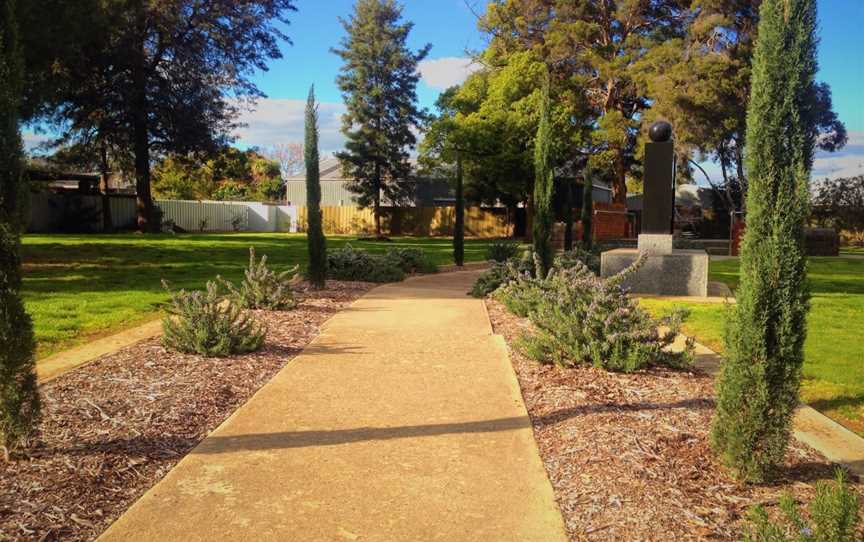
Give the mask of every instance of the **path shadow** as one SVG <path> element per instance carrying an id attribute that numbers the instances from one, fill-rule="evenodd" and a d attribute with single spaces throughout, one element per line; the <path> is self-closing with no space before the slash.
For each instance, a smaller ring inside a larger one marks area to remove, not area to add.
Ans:
<path id="1" fill-rule="evenodd" d="M 348 429 L 301 431 L 292 431 L 231 436 L 212 435 L 193 451 L 194 454 L 218 454 L 238 451 L 284 449 L 320 446 L 331 446 L 361 442 L 437 436 L 451 434 L 472 434 L 509 431 L 530 428 L 531 424 L 527 416 L 520 416 L 469 422 L 391 427 L 363 427 Z"/>
<path id="2" fill-rule="evenodd" d="M 714 408 L 714 401 L 710 399 L 689 399 L 671 403 L 650 403 L 646 402 L 634 403 L 596 403 L 558 410 L 535 418 L 533 422 L 543 425 L 550 425 L 561 422 L 574 417 L 600 413 L 617 412 L 634 412 L 656 410 L 687 409 L 705 410 Z"/>
<path id="3" fill-rule="evenodd" d="M 383 441 L 396 439 L 430 437 L 452 434 L 473 434 L 509 431 L 532 428 L 528 416 L 511 417 L 479 421 L 394 427 L 362 427 L 346 429 L 299 431 L 288 431 L 269 433 L 255 433 L 232 436 L 210 435 L 189 453 L 206 455 L 246 451 L 254 451 L 299 448 L 319 446 L 331 446 L 369 441 Z M 137 437 L 93 442 L 70 448 L 41 450 L 40 454 L 95 455 L 132 455 L 159 458 L 183 455 L 196 443 L 196 439 L 173 436 L 147 437 Z"/>

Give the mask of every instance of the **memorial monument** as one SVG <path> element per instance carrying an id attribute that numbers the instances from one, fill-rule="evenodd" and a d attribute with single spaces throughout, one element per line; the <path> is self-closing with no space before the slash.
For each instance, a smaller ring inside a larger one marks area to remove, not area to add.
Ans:
<path id="1" fill-rule="evenodd" d="M 636 249 L 617 249 L 601 253 L 601 277 L 613 276 L 635 262 L 640 254 L 645 254 L 646 260 L 642 267 L 623 284 L 634 293 L 679 296 L 707 297 L 709 256 L 705 250 L 682 250 L 673 248 L 673 223 L 674 217 L 675 177 L 674 147 L 671 124 L 664 122 L 656 122 L 649 129 L 650 142 L 645 144 L 642 223 Z"/>

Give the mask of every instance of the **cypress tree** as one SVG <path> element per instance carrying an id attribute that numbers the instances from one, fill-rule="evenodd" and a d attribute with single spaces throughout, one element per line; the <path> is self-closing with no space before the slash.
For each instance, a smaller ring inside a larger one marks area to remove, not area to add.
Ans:
<path id="1" fill-rule="evenodd" d="M 761 6 L 758 36 L 754 54 L 750 102 L 748 106 L 745 161 L 750 185 L 746 196 L 747 226 L 741 249 L 741 280 L 726 331 L 726 357 L 717 385 L 717 409 L 712 427 L 711 444 L 723 461 L 743 480 L 764 481 L 784 458 L 790 435 L 793 412 L 798 404 L 809 297 L 806 281 L 806 261 L 803 236 L 809 210 L 808 183 L 813 156 L 815 127 L 812 110 L 816 64 L 816 0 L 765 0 Z"/>
<path id="2" fill-rule="evenodd" d="M 553 217 L 552 203 L 554 174 L 550 158 L 552 141 L 550 105 L 550 84 L 548 71 L 543 85 L 540 109 L 540 118 L 535 143 L 534 167 L 535 171 L 534 199 L 533 236 L 533 249 L 540 267 L 536 270 L 539 276 L 545 277 L 551 267 L 554 257 L 551 236 Z"/>
<path id="3" fill-rule="evenodd" d="M 565 185 L 565 221 L 564 244 L 564 250 L 569 251 L 573 249 L 573 230 L 574 220 L 573 197 L 573 188 L 572 183 L 568 180 Z"/>
<path id="4" fill-rule="evenodd" d="M 587 173 L 585 177 L 583 185 L 583 204 L 581 212 L 582 236 L 582 243 L 585 249 L 590 249 L 593 243 L 592 234 L 593 202 L 593 177 L 591 173 Z"/>
<path id="5" fill-rule="evenodd" d="M 455 207 L 455 219 L 453 243 L 454 253 L 454 261 L 457 266 L 463 266 L 464 260 L 464 214 L 465 210 L 464 201 L 464 184 L 462 159 L 461 154 L 457 154 L 457 160 L 455 198 L 456 198 Z"/>
<path id="6" fill-rule="evenodd" d="M 322 213 L 320 206 L 321 194 L 318 141 L 317 110 L 313 85 L 310 89 L 305 112 L 305 131 L 304 154 L 306 174 L 307 214 L 307 240 L 309 257 L 308 278 L 313 287 L 320 289 L 325 286 L 327 266 L 326 245 L 326 239 L 324 235 Z"/>
<path id="7" fill-rule="evenodd" d="M 19 111 L 22 87 L 23 72 L 21 51 L 18 44 L 15 0 L 3 0 L 0 6 L 0 118 L 0 444 L 7 458 L 9 450 L 25 441 L 37 421 L 39 410 L 39 400 L 36 382 L 34 354 L 35 344 L 31 321 L 24 308 L 20 295 L 21 278 L 20 249 L 20 236 L 26 222 L 22 211 L 27 193 L 22 174 L 22 149 L 19 128 Z"/>

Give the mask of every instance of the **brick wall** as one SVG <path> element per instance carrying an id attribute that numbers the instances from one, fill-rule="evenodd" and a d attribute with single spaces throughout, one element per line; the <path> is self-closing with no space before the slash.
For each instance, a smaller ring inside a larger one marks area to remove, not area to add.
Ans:
<path id="1" fill-rule="evenodd" d="M 592 224 L 592 238 L 596 241 L 616 240 L 633 237 L 625 205 L 599 202 L 594 202 L 594 208 Z M 564 242 L 565 223 L 555 223 L 553 229 L 552 241 L 554 247 L 562 249 Z M 573 228 L 573 237 L 575 243 L 582 239 L 582 230 L 581 221 L 575 221 Z"/>

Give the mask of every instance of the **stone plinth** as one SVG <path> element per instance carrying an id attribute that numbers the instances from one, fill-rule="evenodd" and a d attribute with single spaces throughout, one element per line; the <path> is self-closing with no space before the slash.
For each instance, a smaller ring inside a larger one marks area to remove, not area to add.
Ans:
<path id="1" fill-rule="evenodd" d="M 650 255 L 671 255 L 673 252 L 673 236 L 670 234 L 643 234 L 638 235 L 638 252 Z"/>
<path id="2" fill-rule="evenodd" d="M 647 255 L 647 259 L 640 270 L 623 283 L 632 293 L 677 296 L 693 296 L 706 297 L 708 293 L 708 279 L 709 255 L 703 250 L 673 250 L 671 254 L 661 255 Z M 639 256 L 639 249 L 617 249 L 601 253 L 601 276 L 605 278 L 615 275 L 636 261 Z"/>

